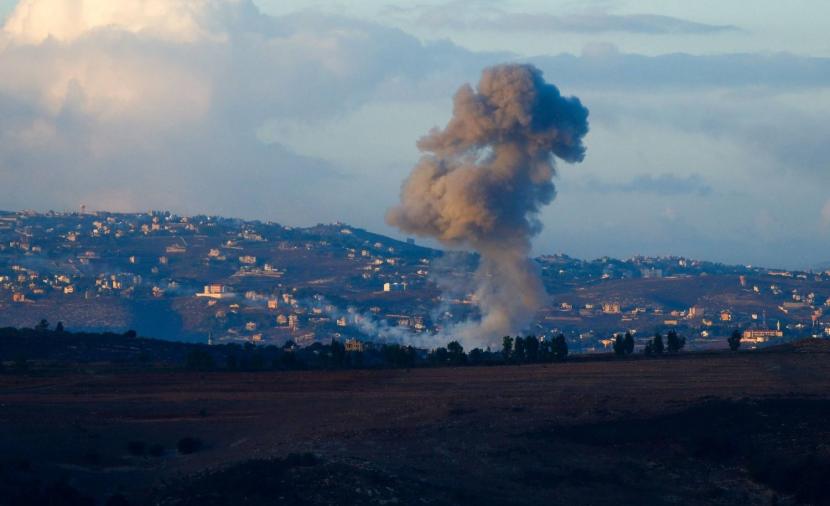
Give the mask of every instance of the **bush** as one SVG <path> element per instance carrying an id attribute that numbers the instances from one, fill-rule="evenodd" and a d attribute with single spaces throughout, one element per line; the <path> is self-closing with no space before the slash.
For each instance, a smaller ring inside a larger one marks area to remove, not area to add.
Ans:
<path id="1" fill-rule="evenodd" d="M 177 449 L 180 454 L 186 455 L 190 454 L 195 453 L 202 449 L 202 442 L 197 438 L 190 437 L 186 437 L 179 440 L 177 444 Z"/>

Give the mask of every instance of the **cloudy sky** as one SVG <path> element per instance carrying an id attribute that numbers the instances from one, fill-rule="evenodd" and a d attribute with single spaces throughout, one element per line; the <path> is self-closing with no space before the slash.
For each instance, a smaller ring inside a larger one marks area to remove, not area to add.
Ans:
<path id="1" fill-rule="evenodd" d="M 825 35 L 830 3 L 820 0 L 755 0 L 750 10 L 743 1 L 572 0 L 393 2 L 381 0 L 353 2 L 254 0 L 0 0 L 0 191 L 0 209 L 74 210 L 83 202 L 88 208 L 135 211 L 158 209 L 265 219 L 295 225 L 342 221 L 397 236 L 382 218 L 419 155 L 414 142 L 432 127 L 446 124 L 455 90 L 464 82 L 476 82 L 483 67 L 505 61 L 533 62 L 567 95 L 577 95 L 591 111 L 586 160 L 580 165 L 559 164 L 558 197 L 540 216 L 546 228 L 534 242 L 536 253 L 562 252 L 581 257 L 675 254 L 727 262 L 786 267 L 809 267 L 830 261 L 830 39 Z"/>

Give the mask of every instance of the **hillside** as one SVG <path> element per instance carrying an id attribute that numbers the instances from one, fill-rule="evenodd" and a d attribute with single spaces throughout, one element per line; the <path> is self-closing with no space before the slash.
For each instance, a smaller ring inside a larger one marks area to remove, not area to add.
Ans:
<path id="1" fill-rule="evenodd" d="M 128 329 L 171 340 L 229 342 L 281 345 L 290 340 L 303 344 L 341 339 L 377 340 L 384 331 L 399 340 L 428 341 L 428 336 L 453 323 L 478 316 L 470 278 L 477 261 L 476 255 L 437 251 L 342 224 L 322 225 L 301 229 L 269 223 L 204 216 L 186 217 L 163 212 L 142 214 L 67 214 L 5 213 L 0 216 L 0 326 L 29 327 L 43 318 L 75 330 L 123 332 Z M 543 336 L 564 332 L 574 351 L 606 351 L 611 333 L 633 331 L 640 342 L 657 331 L 673 328 L 687 336 L 690 348 L 722 347 L 723 338 L 736 328 L 766 330 L 773 334 L 752 338 L 751 346 L 830 332 L 830 320 L 823 314 L 830 303 L 830 273 L 806 273 L 724 265 L 684 258 L 648 258 L 579 260 L 563 255 L 545 255 L 536 259 L 550 298 L 526 332 Z"/>

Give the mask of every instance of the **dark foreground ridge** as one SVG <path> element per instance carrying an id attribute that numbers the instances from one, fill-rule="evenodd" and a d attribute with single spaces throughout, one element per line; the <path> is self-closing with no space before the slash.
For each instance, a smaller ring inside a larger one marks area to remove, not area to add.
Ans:
<path id="1" fill-rule="evenodd" d="M 34 361 L 29 371 L 11 369 L 0 375 L 0 419 L 4 434 L 0 441 L 0 504 L 144 505 L 385 504 L 495 505 L 578 504 L 828 504 L 830 393 L 825 341 L 813 340 L 764 351 L 679 354 L 657 358 L 643 356 L 486 367 L 482 366 L 285 371 L 194 371 L 187 368 L 84 363 L 71 367 L 49 367 Z"/>

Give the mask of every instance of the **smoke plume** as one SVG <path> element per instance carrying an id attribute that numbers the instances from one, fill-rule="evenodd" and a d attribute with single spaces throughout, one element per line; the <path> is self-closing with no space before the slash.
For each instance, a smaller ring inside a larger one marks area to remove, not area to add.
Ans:
<path id="1" fill-rule="evenodd" d="M 476 295 L 481 315 L 480 321 L 464 323 L 453 329 L 459 338 L 469 343 L 493 343 L 502 335 L 524 330 L 547 297 L 536 264 L 529 259 L 530 239 L 542 229 L 537 213 L 556 196 L 552 179 L 555 174 L 554 156 L 572 163 L 583 161 L 585 151 L 582 141 L 588 130 L 588 111 L 576 97 L 563 97 L 555 86 L 545 82 L 541 71 L 531 65 L 507 64 L 485 69 L 476 90 L 467 83 L 455 95 L 453 116 L 444 130 L 433 129 L 417 143 L 424 154 L 402 187 L 400 204 L 387 213 L 387 222 L 408 233 L 434 238 L 452 248 L 471 248 L 480 253 L 481 260 L 476 273 Z"/>

